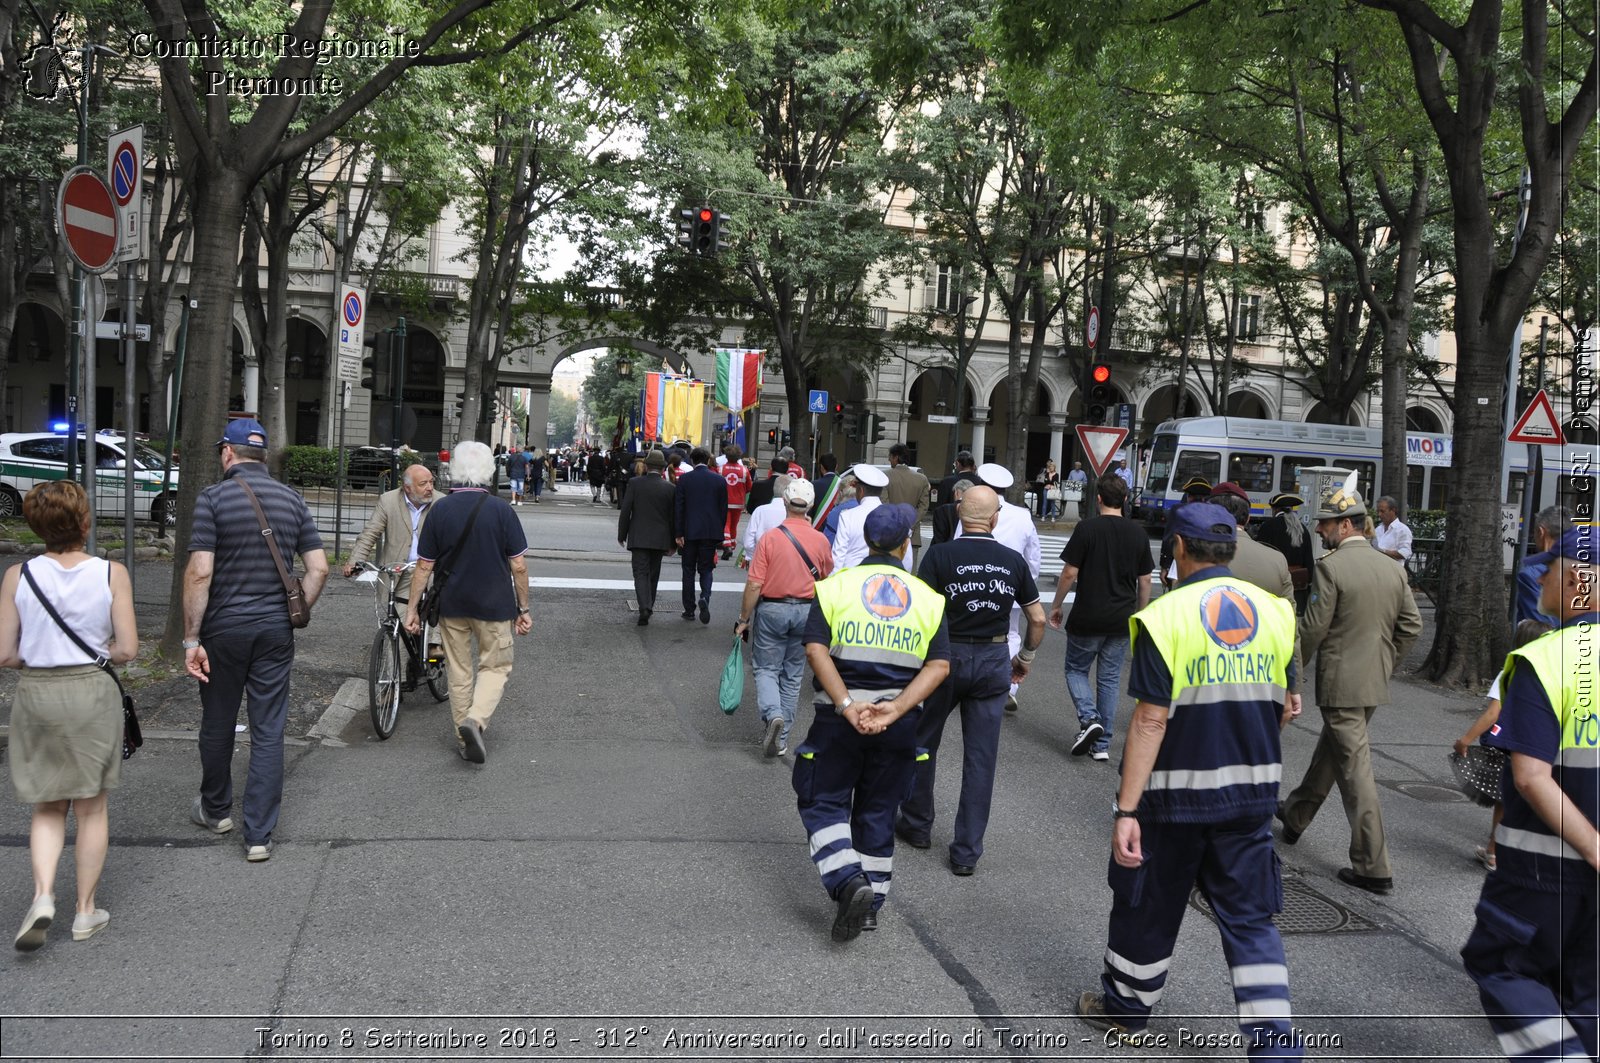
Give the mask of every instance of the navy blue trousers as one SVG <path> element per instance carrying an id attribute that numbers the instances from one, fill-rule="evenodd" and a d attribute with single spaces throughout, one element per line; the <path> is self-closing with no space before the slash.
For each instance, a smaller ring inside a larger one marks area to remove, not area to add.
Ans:
<path id="1" fill-rule="evenodd" d="M 1507 1058 L 1534 1060 L 1595 1058 L 1597 1050 L 1597 1011 L 1600 1007 L 1597 979 L 1596 924 L 1600 917 L 1594 883 L 1557 892 L 1536 890 L 1515 884 L 1494 871 L 1486 878 L 1475 913 L 1477 922 L 1461 952 L 1467 973 L 1478 983 L 1482 1006 Z"/>
<path id="2" fill-rule="evenodd" d="M 1125 869 L 1112 861 L 1108 875 L 1113 901 L 1102 982 L 1107 1013 L 1132 1030 L 1142 1030 L 1161 995 L 1191 891 L 1197 884 L 1215 913 L 1235 995 L 1239 1026 L 1249 1058 L 1300 1060 L 1302 1052 L 1293 1042 L 1287 967 L 1281 937 L 1270 917 L 1282 909 L 1282 874 L 1270 834 L 1270 818 L 1220 824 L 1140 823 L 1145 862 L 1138 869 Z"/>
<path id="3" fill-rule="evenodd" d="M 721 540 L 704 540 L 686 539 L 682 548 L 682 595 L 685 613 L 694 611 L 698 602 L 709 603 L 712 590 L 714 568 L 721 548 Z M 699 582 L 699 594 L 697 599 L 695 586 L 697 574 Z"/>
<path id="4" fill-rule="evenodd" d="M 882 907 L 891 882 L 895 815 L 911 788 L 917 766 L 917 729 L 922 707 L 914 708 L 879 735 L 861 735 L 828 704 L 816 705 L 814 721 L 803 743 L 797 748 L 793 780 L 801 820 L 809 835 L 811 855 L 829 895 L 836 898 L 843 885 L 864 872 L 874 889 L 873 911 Z"/>
<path id="5" fill-rule="evenodd" d="M 242 806 L 243 837 L 246 845 L 261 845 L 271 840 L 280 812 L 283 784 L 283 741 L 294 652 L 293 629 L 283 622 L 233 630 L 227 634 L 203 638 L 210 669 L 209 682 L 200 684 L 202 711 L 198 740 L 202 768 L 201 797 L 206 815 L 217 818 L 229 816 L 233 801 L 232 760 L 241 695 L 246 696 L 250 741 L 248 774 Z"/>
<path id="6" fill-rule="evenodd" d="M 951 643 L 950 676 L 927 700 L 918 732 L 917 744 L 927 751 L 928 759 L 918 764 L 912 795 L 904 804 L 900 816 L 912 832 L 928 834 L 935 817 L 933 792 L 938 752 L 947 718 L 959 707 L 962 730 L 962 775 L 950 857 L 956 864 L 975 865 L 983 853 L 983 839 L 990 813 L 1000 738 L 1011 673 L 1009 647 L 1005 642 L 980 644 Z"/>

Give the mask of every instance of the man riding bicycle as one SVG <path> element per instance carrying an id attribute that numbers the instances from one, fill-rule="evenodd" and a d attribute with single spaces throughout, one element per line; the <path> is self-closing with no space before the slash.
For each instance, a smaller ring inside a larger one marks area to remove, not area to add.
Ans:
<path id="1" fill-rule="evenodd" d="M 434 499 L 434 476 L 425 465 L 416 462 L 402 471 L 401 487 L 381 494 L 372 516 L 358 537 L 342 573 L 348 579 L 362 563 L 372 559 L 374 552 L 379 552 L 375 563 L 386 568 L 417 561 L 417 543 Z M 402 605 L 408 599 L 409 581 L 402 581 L 396 597 Z M 414 686 L 415 677 L 408 677 L 408 682 Z"/>

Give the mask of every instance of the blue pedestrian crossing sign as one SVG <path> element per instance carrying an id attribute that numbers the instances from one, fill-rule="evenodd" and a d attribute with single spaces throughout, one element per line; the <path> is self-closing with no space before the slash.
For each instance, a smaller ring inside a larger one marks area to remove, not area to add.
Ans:
<path id="1" fill-rule="evenodd" d="M 828 412 L 828 403 L 829 393 L 824 390 L 811 390 L 809 393 L 808 412 L 821 414 Z"/>

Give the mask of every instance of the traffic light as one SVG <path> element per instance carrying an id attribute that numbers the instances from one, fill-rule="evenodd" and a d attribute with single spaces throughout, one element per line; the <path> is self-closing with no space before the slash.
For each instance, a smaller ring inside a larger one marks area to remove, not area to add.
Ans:
<path id="1" fill-rule="evenodd" d="M 868 414 L 869 422 L 869 429 L 868 442 L 877 443 L 884 440 L 886 433 L 886 424 L 884 418 L 876 414 Z"/>
<path id="2" fill-rule="evenodd" d="M 774 429 L 768 429 L 767 438 L 768 443 L 777 446 L 779 435 L 778 431 L 775 427 Z"/>
<path id="3" fill-rule="evenodd" d="M 694 221 L 696 212 L 693 208 L 683 207 L 678 210 L 677 229 L 675 241 L 677 246 L 687 251 L 692 251 L 693 244 Z"/>
<path id="4" fill-rule="evenodd" d="M 1110 367 L 1103 363 L 1094 363 L 1090 369 L 1089 378 L 1088 401 L 1085 408 L 1085 420 L 1093 424 L 1104 424 L 1110 405 L 1116 397 L 1115 388 L 1110 384 L 1111 374 Z"/>
<path id="5" fill-rule="evenodd" d="M 843 425 L 845 420 L 845 407 L 843 401 L 835 401 L 832 406 L 832 416 L 833 422 L 836 427 Z"/>
<path id="6" fill-rule="evenodd" d="M 703 206 L 694 212 L 693 225 L 693 240 L 692 249 L 695 254 L 706 257 L 713 257 L 720 248 L 720 213 L 709 207 Z"/>
<path id="7" fill-rule="evenodd" d="M 374 398 L 387 396 L 390 390 L 392 334 L 388 329 L 367 336 L 362 343 L 368 352 L 363 358 L 360 386 L 369 390 Z"/>

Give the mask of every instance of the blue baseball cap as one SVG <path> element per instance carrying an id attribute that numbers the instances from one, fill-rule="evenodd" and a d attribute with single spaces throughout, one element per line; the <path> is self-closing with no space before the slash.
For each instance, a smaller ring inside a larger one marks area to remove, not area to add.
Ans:
<path id="1" fill-rule="evenodd" d="M 916 520 L 916 511 L 912 506 L 902 503 L 891 503 L 878 505 L 866 517 L 863 527 L 864 537 L 869 546 L 882 551 L 892 551 L 907 539 Z"/>
<path id="2" fill-rule="evenodd" d="M 1600 554 L 1597 554 L 1596 529 L 1591 523 L 1569 527 L 1549 550 L 1527 558 L 1527 562 L 1548 565 L 1559 558 L 1569 558 L 1588 565 L 1600 564 Z"/>
<path id="3" fill-rule="evenodd" d="M 1216 542 L 1235 542 L 1237 537 L 1237 527 L 1231 514 L 1220 505 L 1208 502 L 1193 502 L 1174 508 L 1168 520 L 1168 533 L 1194 540 Z"/>
<path id="4" fill-rule="evenodd" d="M 268 445 L 268 438 L 265 429 L 257 420 L 250 418 L 241 418 L 229 421 L 217 445 L 251 446 L 266 449 Z"/>

